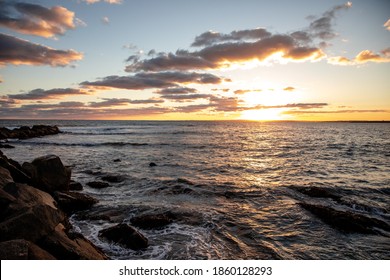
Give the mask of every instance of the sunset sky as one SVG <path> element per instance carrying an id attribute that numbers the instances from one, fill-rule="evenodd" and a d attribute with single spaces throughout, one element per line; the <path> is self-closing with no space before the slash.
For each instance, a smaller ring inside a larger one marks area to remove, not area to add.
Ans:
<path id="1" fill-rule="evenodd" d="M 243 119 L 260 120 L 390 120 L 390 0 L 361 0 L 348 2 L 329 0 L 270 1 L 256 0 L 199 0 L 195 1 L 175 0 L 58 0 L 16 1 L 0 0 L 0 118 L 37 119 L 80 119 L 213 120 Z"/>

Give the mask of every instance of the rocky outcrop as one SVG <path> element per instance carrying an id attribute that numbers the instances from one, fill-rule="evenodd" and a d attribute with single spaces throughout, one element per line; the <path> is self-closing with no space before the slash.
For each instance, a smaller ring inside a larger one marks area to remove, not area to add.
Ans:
<path id="1" fill-rule="evenodd" d="M 47 155 L 35 159 L 30 163 L 24 163 L 22 167 L 23 169 L 30 177 L 34 186 L 42 190 L 52 193 L 56 191 L 68 191 L 69 189 L 71 174 L 71 170 L 63 165 L 62 161 L 58 156 L 52 155 Z"/>
<path id="2" fill-rule="evenodd" d="M 100 189 L 109 187 L 110 186 L 107 182 L 93 181 L 92 182 L 88 182 L 87 185 L 92 188 L 96 189 Z"/>
<path id="3" fill-rule="evenodd" d="M 88 207 L 97 202 L 95 199 L 79 193 L 55 191 L 58 186 L 62 189 L 69 184 L 70 172 L 63 166 L 58 157 L 50 156 L 34 160 L 32 165 L 36 170 L 32 177 L 14 176 L 24 174 L 18 163 L 9 159 L 0 152 L 0 255 L 1 259 L 107 259 L 106 255 L 80 234 L 74 234 L 67 215 L 63 210 L 70 213 Z M 26 179 L 35 185 L 46 184 L 38 189 L 25 183 Z M 55 172 L 62 173 L 64 181 L 55 178 Z M 57 194 L 54 199 L 51 193 Z"/>
<path id="4" fill-rule="evenodd" d="M 138 250 L 146 248 L 148 245 L 148 239 L 140 233 L 135 229 L 127 224 L 122 223 L 115 226 L 105 229 L 104 229 L 99 232 L 99 236 L 108 240 L 122 245 L 133 250 Z"/>
<path id="5" fill-rule="evenodd" d="M 57 134 L 61 132 L 57 126 L 39 125 L 35 125 L 31 127 L 31 128 L 27 126 L 22 126 L 22 127 L 11 130 L 7 128 L 3 127 L 0 128 L 0 140 L 13 138 L 16 139 L 25 139 L 44 136 Z"/>

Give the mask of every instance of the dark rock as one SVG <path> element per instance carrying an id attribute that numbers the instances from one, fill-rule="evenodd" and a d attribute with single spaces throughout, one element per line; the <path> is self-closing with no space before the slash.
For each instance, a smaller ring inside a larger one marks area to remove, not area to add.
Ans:
<path id="1" fill-rule="evenodd" d="M 15 182 L 23 183 L 27 183 L 31 182 L 31 178 L 24 172 L 21 170 L 20 166 L 17 162 L 7 158 L 6 156 L 2 155 L 0 155 L 0 166 L 6 169 L 10 172 L 10 174 Z"/>
<path id="2" fill-rule="evenodd" d="M 155 167 L 158 165 L 156 163 L 152 162 L 150 162 L 149 165 L 149 167 Z"/>
<path id="3" fill-rule="evenodd" d="M 12 177 L 8 169 L 6 169 L 0 166 L 0 188 L 1 188 L 5 186 L 10 183 L 14 182 Z"/>
<path id="4" fill-rule="evenodd" d="M 121 162 L 121 159 L 114 159 L 113 162 Z"/>
<path id="5" fill-rule="evenodd" d="M 76 182 L 72 180 L 71 179 L 69 186 L 69 190 L 78 191 L 82 190 L 83 188 L 82 184 L 78 182 Z"/>
<path id="6" fill-rule="evenodd" d="M 23 169 L 31 176 L 34 186 L 42 190 L 52 193 L 55 191 L 65 191 L 69 190 L 70 179 L 71 175 L 71 170 L 63 165 L 62 161 L 58 156 L 52 155 L 48 155 L 46 156 L 40 157 L 33 160 L 32 163 L 23 163 Z"/>
<path id="7" fill-rule="evenodd" d="M 0 222 L 4 220 L 4 219 L 7 215 L 7 210 L 10 204 L 14 202 L 16 199 L 11 195 L 5 191 L 4 191 L 2 187 L 0 187 Z"/>
<path id="8" fill-rule="evenodd" d="M 10 130 L 4 127 L 0 128 L 0 140 L 4 139 L 13 138 L 22 139 L 26 139 L 36 137 L 40 137 L 48 135 L 52 135 L 60 133 L 59 127 L 55 126 L 39 125 L 35 125 L 31 128 L 27 126 L 24 126 Z"/>
<path id="9" fill-rule="evenodd" d="M 99 189 L 110 187 L 111 186 L 107 183 L 106 182 L 92 181 L 93 182 L 88 182 L 87 185 L 92 188 Z"/>
<path id="10" fill-rule="evenodd" d="M 138 250 L 146 248 L 148 245 L 148 239 L 132 227 L 124 223 L 105 229 L 104 229 L 99 232 L 99 236 L 113 242 L 118 243 L 124 246 L 133 250 Z"/>
<path id="11" fill-rule="evenodd" d="M 118 183 L 123 181 L 126 179 L 123 176 L 119 175 L 107 175 L 100 178 L 104 181 L 106 181 L 112 183 Z"/>
<path id="12" fill-rule="evenodd" d="M 95 246 L 88 240 L 79 234 L 67 234 L 63 225 L 59 224 L 55 229 L 53 233 L 40 240 L 38 244 L 44 249 L 50 253 L 58 259 L 65 260 L 104 260 L 109 258 L 99 249 Z"/>
<path id="13" fill-rule="evenodd" d="M 169 224 L 172 223 L 172 219 L 166 214 L 154 214 L 149 215 L 145 215 L 136 217 L 134 217 L 130 220 L 132 224 L 133 225 L 143 229 L 156 229 L 164 227 Z"/>
<path id="14" fill-rule="evenodd" d="M 73 213 L 77 211 L 84 210 L 91 208 L 92 206 L 98 202 L 98 200 L 88 195 L 76 192 L 72 192 L 69 191 L 65 192 L 57 192 L 53 195 L 58 203 L 59 207 L 65 212 L 69 214 Z"/>
<path id="15" fill-rule="evenodd" d="M 337 201 L 340 200 L 341 196 L 337 194 L 334 193 L 330 188 L 318 187 L 305 187 L 291 186 L 293 187 L 289 187 L 292 189 L 308 196 L 318 198 L 329 198 L 333 199 Z"/>
<path id="16" fill-rule="evenodd" d="M 0 243 L 0 259 L 3 260 L 55 260 L 56 258 L 49 253 L 33 243 L 23 239 L 17 239 L 1 242 Z"/>
<path id="17" fill-rule="evenodd" d="M 380 219 L 371 216 L 342 209 L 333 208 L 329 206 L 313 204 L 302 202 L 300 202 L 299 205 L 313 214 L 329 225 L 347 233 L 351 233 L 355 232 L 360 233 L 365 233 L 378 234 L 378 232 L 375 228 L 382 229 L 386 231 L 390 231 L 390 225 L 386 222 Z"/>
<path id="18" fill-rule="evenodd" d="M 0 143 L 0 148 L 16 148 L 14 146 L 7 144 Z"/>

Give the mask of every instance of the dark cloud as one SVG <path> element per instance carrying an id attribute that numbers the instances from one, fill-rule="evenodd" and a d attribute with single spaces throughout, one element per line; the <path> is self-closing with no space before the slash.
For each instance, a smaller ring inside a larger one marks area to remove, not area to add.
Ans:
<path id="1" fill-rule="evenodd" d="M 24 34 L 35 35 L 45 37 L 51 37 L 64 34 L 66 30 L 75 28 L 75 16 L 73 12 L 63 7 L 59 6 L 48 8 L 35 4 L 12 1 L 5 1 L 1 3 L 0 14 L 0 25 Z"/>
<path id="2" fill-rule="evenodd" d="M 131 104 L 155 104 L 162 103 L 165 101 L 161 99 L 155 99 L 137 100 L 133 100 L 125 98 L 105 98 L 104 101 L 98 102 L 90 102 L 88 106 L 94 108 L 103 108 L 108 107 L 123 106 Z"/>
<path id="3" fill-rule="evenodd" d="M 179 102 L 183 102 L 190 101 L 198 99 L 207 99 L 212 97 L 212 95 L 208 94 L 166 94 L 168 95 L 164 95 L 162 98 L 169 100 L 173 100 Z"/>
<path id="4" fill-rule="evenodd" d="M 178 70 L 203 69 L 214 69 L 228 67 L 232 64 L 237 63 L 241 63 L 253 60 L 263 61 L 275 54 L 281 54 L 282 57 L 292 60 L 316 60 L 324 57 L 323 52 L 318 48 L 310 46 L 303 46 L 290 35 L 270 35 L 256 41 L 250 41 L 228 42 L 207 46 L 197 51 L 192 52 L 184 50 L 179 50 L 175 53 L 164 54 L 148 59 L 141 60 L 131 64 L 126 67 L 126 71 L 130 72 L 147 71 L 163 71 L 175 69 Z"/>
<path id="5" fill-rule="evenodd" d="M 83 55 L 80 53 L 73 50 L 57 50 L 41 45 L 32 43 L 26 40 L 24 40 L 11 36 L 0 33 L 0 67 L 8 64 L 19 65 L 23 64 L 28 65 L 39 65 L 62 66 L 68 65 L 74 61 L 82 59 Z"/>
<path id="6" fill-rule="evenodd" d="M 237 31 L 233 31 L 229 34 L 223 34 L 216 32 L 209 31 L 197 36 L 192 44 L 193 47 L 205 46 L 209 46 L 218 43 L 229 41 L 255 40 L 256 40 L 271 36 L 270 32 L 263 28 L 258 28 L 254 29 L 242 30 Z"/>
<path id="7" fill-rule="evenodd" d="M 211 74 L 206 73 L 186 72 L 169 72 L 147 73 L 141 72 L 131 76 L 108 76 L 98 81 L 92 82 L 86 81 L 81 83 L 82 86 L 101 88 L 116 88 L 134 90 L 141 90 L 151 88 L 170 88 L 177 87 L 181 84 L 197 83 L 198 84 L 217 84 L 222 82 L 221 78 Z"/>
<path id="8" fill-rule="evenodd" d="M 346 4 L 342 5 L 338 5 L 327 11 L 322 15 L 322 17 L 314 19 L 310 24 L 309 28 L 309 32 L 310 32 L 312 37 L 316 37 L 321 39 L 324 40 L 328 40 L 332 39 L 336 36 L 336 32 L 333 29 L 334 21 L 336 17 L 336 13 L 341 10 L 345 10 L 351 8 L 349 7 L 353 7 L 351 2 L 347 2 Z"/>
<path id="9" fill-rule="evenodd" d="M 173 94 L 179 94 L 196 93 L 197 91 L 198 90 L 194 88 L 182 87 L 175 87 L 171 88 L 166 88 L 156 91 L 155 93 L 166 95 Z"/>
<path id="10" fill-rule="evenodd" d="M 32 100 L 53 99 L 60 98 L 60 97 L 72 95 L 83 95 L 90 94 L 91 92 L 84 89 L 62 88 L 56 88 L 54 89 L 47 90 L 41 89 L 35 89 L 30 91 L 26 93 L 18 94 L 8 95 L 9 98 L 12 98 L 18 100 Z"/>

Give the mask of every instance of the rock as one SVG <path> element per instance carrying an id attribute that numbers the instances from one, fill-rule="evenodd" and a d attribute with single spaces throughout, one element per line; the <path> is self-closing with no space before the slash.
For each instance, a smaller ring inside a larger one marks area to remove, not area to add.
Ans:
<path id="1" fill-rule="evenodd" d="M 384 230 L 390 232 L 390 225 L 386 222 L 380 219 L 368 215 L 340 209 L 333 208 L 329 206 L 308 203 L 304 202 L 300 202 L 299 205 L 313 214 L 329 225 L 335 228 L 348 233 L 365 233 L 378 234 L 376 228 Z"/>
<path id="2" fill-rule="evenodd" d="M 3 221 L 7 214 L 6 212 L 10 204 L 14 202 L 16 199 L 11 195 L 5 191 L 0 186 L 0 222 Z"/>
<path id="3" fill-rule="evenodd" d="M 2 189 L 16 199 L 11 201 L 3 213 L 3 219 L 0 225 L 0 241 L 4 241 L 14 239 L 23 239 L 34 242 L 47 235 L 52 232 L 57 225 L 67 219 L 63 212 L 58 209 L 54 200 L 50 195 L 44 192 L 27 185 L 19 184 L 9 184 Z"/>
<path id="4" fill-rule="evenodd" d="M 12 183 L 14 182 L 12 177 L 8 169 L 6 169 L 0 166 L 0 188 L 4 187 L 5 186 L 10 183 Z"/>
<path id="5" fill-rule="evenodd" d="M 65 260 L 104 260 L 108 258 L 104 253 L 84 237 L 80 234 L 75 234 L 71 235 L 66 233 L 65 228 L 61 223 L 55 229 L 53 233 L 40 240 L 38 244 L 43 248 L 52 254 L 58 259 Z"/>
<path id="6" fill-rule="evenodd" d="M 0 143 L 0 148 L 16 148 L 14 146 L 7 144 Z"/>
<path id="7" fill-rule="evenodd" d="M 98 200 L 88 195 L 76 192 L 72 192 L 69 191 L 65 192 L 57 192 L 53 195 L 58 203 L 60 208 L 65 212 L 69 214 L 73 213 L 77 211 L 84 210 L 91 208 L 92 206 L 98 202 Z"/>
<path id="8" fill-rule="evenodd" d="M 77 191 L 81 191 L 83 188 L 82 184 L 78 182 L 76 182 L 72 180 L 71 179 L 69 186 L 69 190 Z"/>
<path id="9" fill-rule="evenodd" d="M 341 196 L 331 191 L 333 190 L 329 188 L 319 187 L 305 187 L 291 186 L 290 188 L 308 196 L 318 198 L 330 198 L 335 200 L 338 201 L 340 200 Z"/>
<path id="10" fill-rule="evenodd" d="M 0 166 L 8 170 L 10 174 L 15 182 L 23 183 L 27 183 L 31 182 L 31 178 L 23 171 L 21 170 L 21 166 L 17 162 L 7 158 L 6 156 L 2 155 L 0 155 Z"/>
<path id="11" fill-rule="evenodd" d="M 52 135 L 60 133 L 60 129 L 56 126 L 40 125 L 35 125 L 31 128 L 27 126 L 24 126 L 10 130 L 7 128 L 3 128 L 5 127 L 0 128 L 0 140 L 4 139 L 13 138 L 22 139 L 26 139 L 36 137 L 40 137 L 48 135 Z"/>
<path id="12" fill-rule="evenodd" d="M 118 243 L 124 246 L 133 250 L 138 250 L 146 248 L 148 245 L 148 239 L 132 227 L 126 224 L 121 223 L 115 226 L 105 229 L 104 229 L 99 232 L 99 236 L 113 242 Z"/>
<path id="13" fill-rule="evenodd" d="M 65 191 L 69 190 L 70 179 L 71 175 L 71 170 L 63 165 L 62 161 L 58 156 L 52 155 L 48 155 L 46 156 L 40 157 L 33 160 L 32 163 L 24 163 L 22 167 L 26 172 L 31 176 L 34 186 L 42 190 L 52 193 L 55 191 Z"/>
<path id="14" fill-rule="evenodd" d="M 49 253 L 33 243 L 23 239 L 17 239 L 1 242 L 0 243 L 0 259 L 3 260 L 55 260 L 56 258 Z"/>
<path id="15" fill-rule="evenodd" d="M 164 214 L 152 214 L 150 215 L 145 215 L 131 218 L 130 222 L 131 221 L 132 225 L 136 226 L 143 229 L 156 229 L 164 227 L 169 224 L 172 223 L 172 220 L 168 215 Z"/>
<path id="16" fill-rule="evenodd" d="M 110 186 L 109 184 L 105 182 L 93 181 L 92 182 L 88 182 L 87 185 L 92 188 L 99 189 L 106 188 Z"/>
<path id="17" fill-rule="evenodd" d="M 114 159 L 113 162 L 121 162 L 121 159 Z"/>
<path id="18" fill-rule="evenodd" d="M 149 165 L 149 167 L 155 167 L 158 165 L 156 163 L 152 162 L 150 162 Z"/>
<path id="19" fill-rule="evenodd" d="M 100 178 L 104 181 L 106 181 L 112 183 L 118 183 L 123 181 L 126 179 L 123 176 L 119 175 L 107 175 Z"/>

